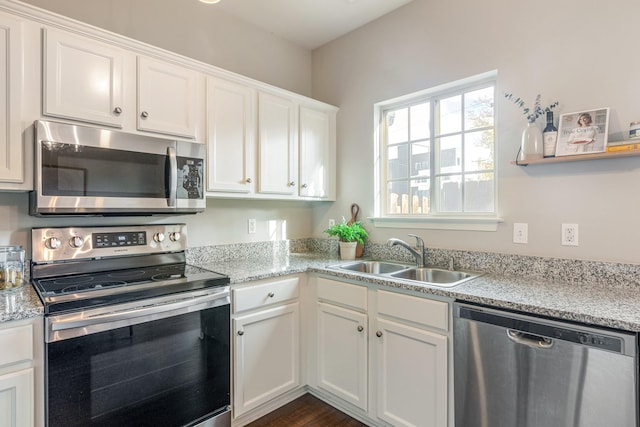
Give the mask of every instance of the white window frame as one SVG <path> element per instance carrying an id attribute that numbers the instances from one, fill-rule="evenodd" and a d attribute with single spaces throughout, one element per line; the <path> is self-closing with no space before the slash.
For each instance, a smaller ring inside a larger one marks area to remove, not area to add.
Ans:
<path id="1" fill-rule="evenodd" d="M 497 155 L 498 150 L 497 131 L 497 99 L 494 95 L 494 212 L 480 213 L 450 212 L 438 212 L 418 215 L 404 214 L 385 214 L 386 192 L 387 179 L 386 181 L 387 151 L 384 138 L 382 121 L 385 111 L 398 108 L 404 105 L 411 105 L 434 98 L 441 98 L 467 91 L 486 84 L 493 84 L 497 89 L 497 70 L 488 72 L 467 78 L 375 104 L 374 108 L 375 138 L 374 162 L 375 166 L 375 215 L 371 220 L 376 227 L 391 228 L 436 229 L 486 231 L 496 231 L 499 223 L 504 221 L 498 215 L 498 178 Z M 431 178 L 433 182 L 435 176 L 432 167 Z M 434 139 L 432 134 L 431 142 L 433 151 Z"/>

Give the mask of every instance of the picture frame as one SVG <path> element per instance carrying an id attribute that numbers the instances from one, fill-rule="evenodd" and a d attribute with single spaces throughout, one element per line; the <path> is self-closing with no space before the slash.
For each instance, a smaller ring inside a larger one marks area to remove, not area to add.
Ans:
<path id="1" fill-rule="evenodd" d="M 555 156 L 564 156 L 579 155 L 605 152 L 608 140 L 609 112 L 610 108 L 606 107 L 569 113 L 560 115 L 558 129 L 558 137 Z"/>

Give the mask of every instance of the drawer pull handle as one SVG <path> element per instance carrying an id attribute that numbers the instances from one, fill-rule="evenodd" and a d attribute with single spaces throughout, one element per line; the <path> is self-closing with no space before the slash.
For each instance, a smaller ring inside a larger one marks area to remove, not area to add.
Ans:
<path id="1" fill-rule="evenodd" d="M 382 331 L 377 331 L 376 334 L 377 337 L 382 337 L 383 334 Z"/>
<path id="2" fill-rule="evenodd" d="M 242 330 L 240 330 L 236 333 L 240 336 L 244 335 L 244 331 Z"/>
<path id="3" fill-rule="evenodd" d="M 361 325 L 358 325 L 357 330 L 358 332 L 362 332 L 364 329 L 365 328 Z"/>
<path id="4" fill-rule="evenodd" d="M 269 298 L 272 298 L 276 295 L 272 292 L 269 292 L 268 295 Z"/>

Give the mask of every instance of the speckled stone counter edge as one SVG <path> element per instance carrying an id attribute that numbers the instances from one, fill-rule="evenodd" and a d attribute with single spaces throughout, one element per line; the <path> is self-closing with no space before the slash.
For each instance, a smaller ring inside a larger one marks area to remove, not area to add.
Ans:
<path id="1" fill-rule="evenodd" d="M 640 284 L 640 265 L 550 258 L 455 250 L 426 249 L 426 260 L 431 265 L 447 267 L 453 258 L 455 268 L 477 271 L 500 278 L 501 282 L 511 282 L 521 278 L 538 279 L 544 282 L 557 282 L 577 286 L 608 290 L 613 288 L 634 296 Z M 327 265 L 325 261 L 313 263 L 310 258 L 293 262 L 288 254 L 315 254 L 326 260 L 337 259 L 338 246 L 336 240 L 309 238 L 274 242 L 261 242 L 189 248 L 187 252 L 187 261 L 192 264 L 210 267 L 222 262 L 235 272 L 249 261 L 247 268 L 255 270 L 256 262 L 266 263 L 267 267 L 262 269 L 260 274 L 251 276 L 238 274 L 248 280 L 254 280 L 299 272 Z M 26 285 L 18 289 L 0 292 L 0 322 L 42 316 L 43 308 L 32 286 Z M 365 258 L 392 260 L 411 263 L 413 259 L 407 250 L 399 247 L 390 247 L 382 244 L 368 243 L 365 247 Z M 613 327 L 637 326 L 634 318 L 628 323 L 620 324 L 614 319 L 609 324 Z M 486 302 L 486 298 L 475 297 L 471 287 L 465 299 L 472 301 Z M 527 301 L 506 301 L 514 306 L 527 306 Z M 452 293 L 431 289 L 432 294 L 452 295 Z M 626 312 L 615 316 L 626 317 Z M 552 310 L 549 315 L 559 313 Z M 571 315 L 569 310 L 563 317 Z M 476 282 L 474 289 L 480 288 Z"/>
<path id="2" fill-rule="evenodd" d="M 540 257 L 458 250 L 434 249 L 425 249 L 427 263 L 433 266 L 448 267 L 452 259 L 456 269 L 477 271 L 507 277 L 528 277 L 541 279 L 547 281 L 558 281 L 576 283 L 606 284 L 608 286 L 636 287 L 640 285 L 640 265 Z M 338 249 L 337 240 L 309 238 L 274 242 L 259 242 L 190 248 L 187 252 L 187 259 L 190 264 L 200 265 L 215 262 L 241 259 L 248 260 L 283 257 L 291 253 L 323 253 L 337 256 Z M 390 260 L 412 263 L 414 259 L 408 251 L 398 246 L 391 247 L 383 244 L 366 243 L 364 257 L 369 259 Z"/>

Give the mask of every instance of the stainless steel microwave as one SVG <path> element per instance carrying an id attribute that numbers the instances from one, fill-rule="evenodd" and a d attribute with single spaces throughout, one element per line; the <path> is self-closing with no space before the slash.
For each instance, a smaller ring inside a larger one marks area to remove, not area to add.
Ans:
<path id="1" fill-rule="evenodd" d="M 183 214 L 202 212 L 206 206 L 204 191 L 204 166 L 206 149 L 203 144 L 166 139 L 77 125 L 37 120 L 34 124 L 35 130 L 35 189 L 30 196 L 30 214 L 37 216 L 62 215 L 124 215 Z"/>

